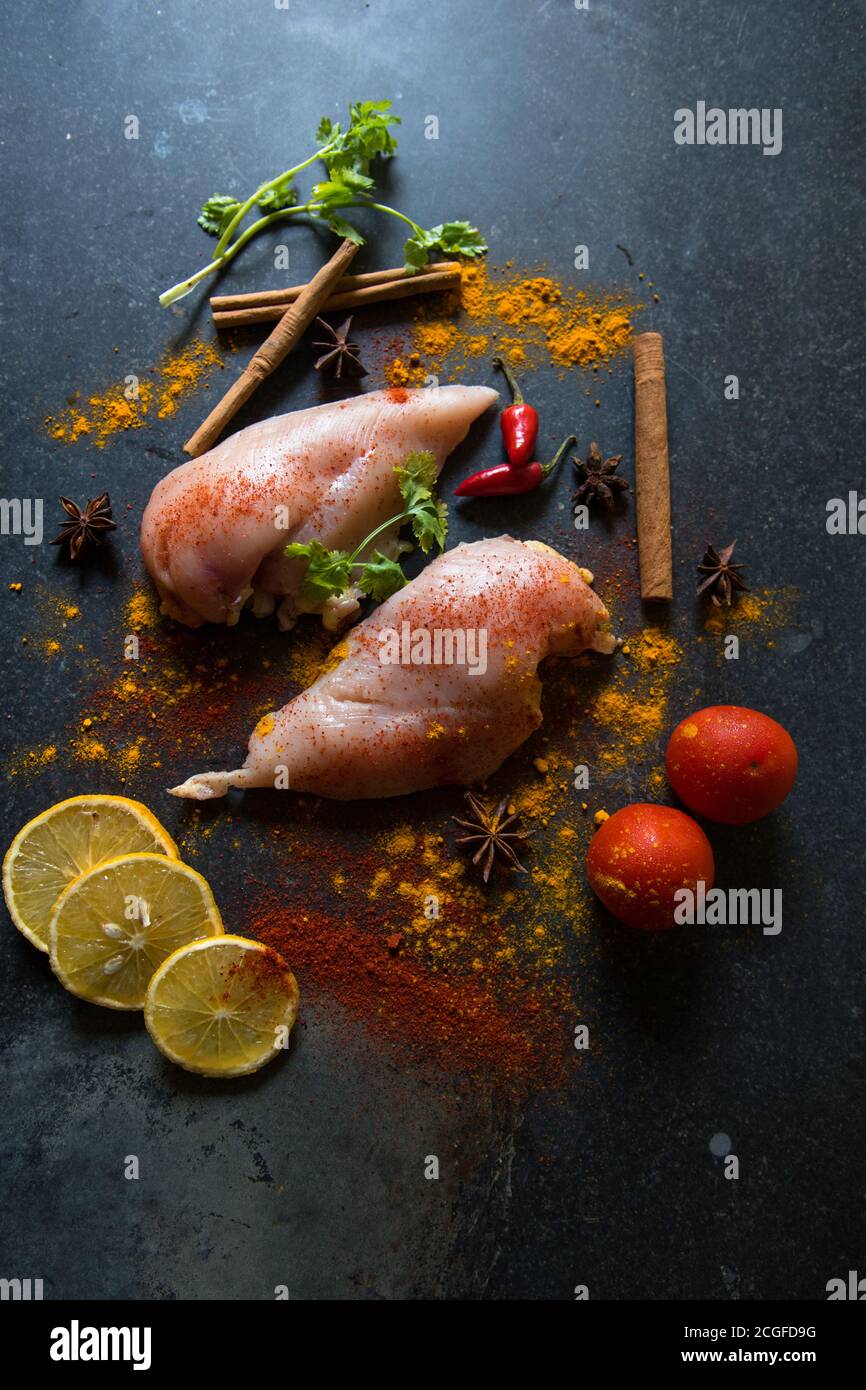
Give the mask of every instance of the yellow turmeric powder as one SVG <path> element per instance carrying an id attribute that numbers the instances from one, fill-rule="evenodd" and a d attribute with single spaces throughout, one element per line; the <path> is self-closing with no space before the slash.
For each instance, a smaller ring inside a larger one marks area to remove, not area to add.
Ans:
<path id="1" fill-rule="evenodd" d="M 97 448 L 103 448 L 110 438 L 123 431 L 143 428 L 154 405 L 159 419 L 175 414 L 184 400 L 201 385 L 206 386 L 211 370 L 224 364 L 215 344 L 195 339 L 177 352 L 165 354 L 149 379 L 139 379 L 131 374 L 123 382 L 111 385 L 104 392 L 92 394 L 82 401 L 78 392 L 71 398 L 65 410 L 46 417 L 44 424 L 49 437 L 58 442 L 73 443 L 86 436 Z"/>
<path id="2" fill-rule="evenodd" d="M 79 404 L 76 394 L 68 408 L 57 415 L 45 417 L 45 426 L 50 438 L 59 442 L 74 443 L 84 436 L 90 436 L 96 447 L 102 448 L 110 437 L 121 431 L 142 428 L 153 399 L 153 388 L 149 382 L 143 381 L 134 386 L 114 385 L 102 393 L 89 396 L 85 403 Z"/>
<path id="3" fill-rule="evenodd" d="M 385 380 L 388 385 L 394 387 L 422 386 L 428 372 L 420 365 L 420 361 L 413 364 L 410 359 L 398 357 L 388 362 L 385 367 Z"/>
<path id="4" fill-rule="evenodd" d="M 154 627 L 158 621 L 159 615 L 159 607 L 156 591 L 149 585 L 138 584 L 128 602 L 125 611 L 125 620 L 127 627 L 133 630 L 137 630 Z"/>
<path id="5" fill-rule="evenodd" d="M 157 415 L 160 420 L 175 414 L 184 400 L 201 384 L 207 387 L 207 376 L 214 368 L 223 366 L 222 358 L 215 344 L 196 339 L 179 352 L 167 355 L 159 364 L 157 387 Z"/>
<path id="6" fill-rule="evenodd" d="M 416 352 L 430 359 L 441 361 L 457 345 L 460 335 L 457 326 L 453 322 L 438 320 L 440 321 L 419 322 L 415 328 L 413 337 Z"/>
<path id="7" fill-rule="evenodd" d="M 603 769 L 621 768 L 648 746 L 661 738 L 667 723 L 669 685 L 673 674 L 684 656 L 680 642 L 656 626 L 651 626 L 629 637 L 622 650 L 622 656 L 609 680 L 595 697 L 590 706 L 591 717 L 605 736 L 599 740 L 599 761 Z"/>
<path id="8" fill-rule="evenodd" d="M 390 386 L 422 386 L 428 372 L 440 373 L 447 360 L 449 372 L 459 375 L 473 359 L 495 352 L 507 358 L 515 369 L 522 370 L 548 362 L 564 370 L 608 367 L 615 359 L 624 355 L 630 344 L 634 317 L 644 306 L 620 292 L 574 290 L 546 274 L 524 274 L 507 267 L 497 276 L 484 261 L 462 266 L 460 290 L 419 306 L 413 328 L 413 353 L 392 358 L 385 366 L 385 379 Z"/>
<path id="9" fill-rule="evenodd" d="M 732 607 L 709 608 L 704 623 L 705 629 L 710 632 L 725 633 L 748 625 L 770 629 L 780 628 L 793 620 L 800 596 L 796 588 L 790 586 L 782 589 L 766 589 L 740 594 Z"/>
<path id="10" fill-rule="evenodd" d="M 319 625 L 303 622 L 296 628 L 288 656 L 288 666 L 290 679 L 303 689 L 308 688 L 320 676 L 338 664 L 348 654 L 348 643 L 345 639 L 335 643 L 334 637 Z"/>

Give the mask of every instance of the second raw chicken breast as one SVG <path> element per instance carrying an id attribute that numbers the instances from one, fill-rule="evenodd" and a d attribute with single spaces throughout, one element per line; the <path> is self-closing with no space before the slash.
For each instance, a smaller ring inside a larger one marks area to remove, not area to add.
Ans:
<path id="1" fill-rule="evenodd" d="M 338 799 L 390 797 L 445 784 L 470 784 L 487 778 L 541 724 L 539 663 L 550 654 L 578 655 L 587 648 L 609 653 L 616 643 L 602 628 L 608 613 L 573 563 L 543 544 L 501 537 L 458 546 L 435 559 L 417 578 L 386 601 L 348 635 L 337 651 L 345 652 L 342 661 L 275 714 L 264 716 L 252 735 L 244 768 L 231 772 L 202 772 L 172 790 L 175 795 L 201 800 L 224 795 L 229 787 L 276 787 Z"/>

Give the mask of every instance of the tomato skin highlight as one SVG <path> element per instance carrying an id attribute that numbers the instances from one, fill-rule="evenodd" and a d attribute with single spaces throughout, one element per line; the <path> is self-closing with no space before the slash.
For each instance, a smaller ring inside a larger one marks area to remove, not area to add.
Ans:
<path id="1" fill-rule="evenodd" d="M 702 709 L 680 722 L 671 734 L 666 753 L 666 768 L 669 782 L 684 804 L 697 813 L 719 823 L 735 825 L 755 822 L 777 808 L 787 797 L 795 781 L 798 762 L 796 746 L 786 730 L 767 715 L 745 707 L 715 706 Z"/>
<path id="2" fill-rule="evenodd" d="M 715 869 L 712 848 L 702 829 L 691 817 L 675 808 L 655 804 L 637 803 L 622 808 L 603 823 L 591 841 L 587 856 L 587 869 L 591 886 L 606 908 L 626 925 L 648 931 L 664 930 L 674 926 L 675 892 L 684 886 L 695 891 L 698 880 L 704 880 L 707 892 L 713 886 Z"/>

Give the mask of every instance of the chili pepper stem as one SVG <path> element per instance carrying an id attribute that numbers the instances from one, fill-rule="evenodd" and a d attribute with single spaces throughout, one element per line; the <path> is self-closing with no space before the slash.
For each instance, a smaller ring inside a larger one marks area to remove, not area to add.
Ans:
<path id="1" fill-rule="evenodd" d="M 548 464 L 541 465 L 543 477 L 546 478 L 556 469 L 564 453 L 571 447 L 577 445 L 577 436 L 571 435 L 566 438 L 559 447 L 552 460 Z"/>
<path id="2" fill-rule="evenodd" d="M 507 362 L 501 356 L 494 356 L 492 360 L 493 366 L 503 372 L 512 394 L 512 400 L 514 405 L 524 405 L 524 399 L 519 385 Z"/>

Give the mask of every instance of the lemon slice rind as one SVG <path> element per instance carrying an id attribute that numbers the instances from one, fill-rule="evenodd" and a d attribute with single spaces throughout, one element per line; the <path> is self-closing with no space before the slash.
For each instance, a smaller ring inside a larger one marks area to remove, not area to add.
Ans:
<path id="1" fill-rule="evenodd" d="M 299 990 L 294 976 L 276 950 L 248 938 L 227 934 L 181 947 L 163 961 L 152 976 L 145 1000 L 144 1021 L 152 1040 L 165 1057 L 186 1070 L 203 1076 L 229 1078 L 254 1073 L 284 1050 L 287 1037 L 297 1017 Z M 245 961 L 256 962 L 255 974 L 245 973 Z M 228 968 L 217 974 L 220 955 Z"/>
<path id="2" fill-rule="evenodd" d="M 2 877 L 5 901 L 15 926 L 39 951 L 49 953 L 48 933 L 51 915 L 58 898 L 71 881 L 97 864 L 130 852 L 156 852 L 173 859 L 180 858 L 177 846 L 151 811 L 141 803 L 125 797 L 99 794 L 85 794 L 58 802 L 27 822 L 14 838 L 3 860 Z M 129 843 L 123 844 L 123 821 L 117 817 L 117 844 L 106 839 L 107 853 L 99 853 L 98 859 L 76 861 L 70 845 L 75 836 L 59 837 L 51 822 L 86 804 L 95 812 L 122 808 L 129 822 Z M 37 839 L 53 842 L 53 850 L 35 843 L 39 831 L 47 832 Z M 57 862 L 49 862 L 46 857 L 49 852 L 56 855 Z M 28 866 L 28 857 L 35 862 Z"/>

